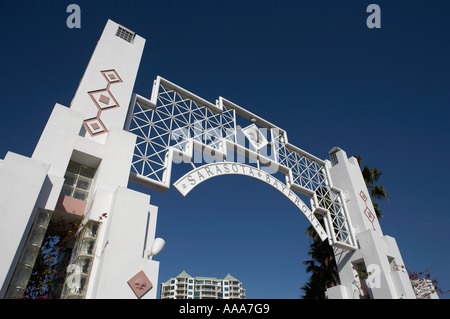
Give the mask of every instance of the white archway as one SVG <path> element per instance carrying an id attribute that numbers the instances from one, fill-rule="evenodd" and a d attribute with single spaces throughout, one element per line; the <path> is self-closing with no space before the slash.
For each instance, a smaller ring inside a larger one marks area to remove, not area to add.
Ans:
<path id="1" fill-rule="evenodd" d="M 221 97 L 213 104 L 161 77 L 157 77 L 154 83 L 151 98 L 147 99 L 135 94 L 132 100 L 125 127 L 132 133 L 137 134 L 137 138 L 130 176 L 130 180 L 138 184 L 164 192 L 170 188 L 172 165 L 173 161 L 195 164 L 218 163 L 210 167 L 224 169 L 224 163 L 236 164 L 250 172 L 257 170 L 269 183 L 273 180 L 280 188 L 301 210 L 317 230 L 323 241 L 327 238 L 332 246 L 354 251 L 357 247 L 346 205 L 341 190 L 333 186 L 326 162 L 304 151 L 288 142 L 287 132 L 262 118 Z M 295 192 L 308 196 L 311 203 L 310 207 L 300 201 Z M 324 217 L 325 232 L 313 215 L 320 214 Z M 285 184 L 270 175 L 280 173 L 284 175 Z M 254 166 L 241 166 L 246 160 L 250 160 Z M 204 166 L 205 174 L 210 166 Z"/>
<path id="2" fill-rule="evenodd" d="M 260 169 L 245 164 L 237 163 L 217 162 L 219 163 L 210 163 L 194 169 L 183 176 L 174 183 L 174 187 L 185 197 L 190 191 L 203 182 L 211 178 L 223 175 L 241 175 L 251 177 L 259 180 L 271 186 L 280 192 L 294 204 L 305 216 L 314 228 L 319 236 L 324 240 L 327 238 L 327 234 L 314 214 L 302 200 L 286 185 L 274 177 Z"/>

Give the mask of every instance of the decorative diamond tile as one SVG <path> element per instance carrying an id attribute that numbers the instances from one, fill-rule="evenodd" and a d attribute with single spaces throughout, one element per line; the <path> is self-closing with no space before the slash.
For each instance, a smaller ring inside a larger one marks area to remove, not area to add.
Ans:
<path id="1" fill-rule="evenodd" d="M 105 71 L 101 71 L 101 72 L 107 81 L 112 84 L 113 83 L 117 83 L 122 82 L 122 80 L 115 70 L 109 70 Z"/>
<path id="2" fill-rule="evenodd" d="M 101 96 L 100 94 L 99 101 L 102 103 L 108 105 L 110 100 L 110 98 L 102 94 Z"/>
<path id="3" fill-rule="evenodd" d="M 83 124 L 90 134 L 92 136 L 106 132 L 107 132 L 107 129 L 106 128 L 100 119 L 101 118 L 93 118 L 91 119 L 85 120 Z"/>
<path id="4" fill-rule="evenodd" d="M 128 280 L 128 284 L 135 294 L 137 298 L 140 298 L 146 293 L 154 286 L 142 270 L 139 272 L 130 279 Z"/>
<path id="5" fill-rule="evenodd" d="M 115 70 L 106 70 L 101 72 L 107 82 L 106 88 L 98 90 L 87 92 L 91 98 L 95 105 L 98 110 L 96 118 L 90 119 L 85 120 L 83 124 L 91 136 L 108 132 L 107 128 L 100 119 L 102 111 L 120 107 L 119 103 L 115 99 L 111 92 L 109 90 L 111 85 L 117 83 L 123 82 L 122 80 Z"/>
<path id="6" fill-rule="evenodd" d="M 103 110 L 113 108 L 119 107 L 118 103 L 117 102 L 114 98 L 112 94 L 107 90 L 99 90 L 97 91 L 89 92 L 89 94 L 97 107 L 99 110 Z"/>

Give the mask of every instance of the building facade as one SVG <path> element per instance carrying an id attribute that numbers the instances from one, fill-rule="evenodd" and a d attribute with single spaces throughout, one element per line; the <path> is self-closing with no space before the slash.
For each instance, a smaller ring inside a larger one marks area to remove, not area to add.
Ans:
<path id="1" fill-rule="evenodd" d="M 202 277 L 198 276 L 194 278 L 183 270 L 179 275 L 174 278 L 170 278 L 167 282 L 161 283 L 160 296 L 161 299 L 246 299 L 245 289 L 240 281 L 229 274 L 224 278 L 220 279 L 212 277 Z"/>
<path id="2" fill-rule="evenodd" d="M 150 204 L 150 196 L 128 188 L 129 173 L 137 136 L 123 129 L 145 43 L 145 39 L 123 26 L 108 20 L 69 107 L 56 103 L 31 157 L 23 156 L 9 151 L 0 162 L 0 202 L 2 222 L 0 228 L 1 255 L 0 264 L 0 298 L 23 298 L 44 239 L 54 229 L 53 224 L 65 224 L 65 229 L 51 234 L 67 238 L 62 249 L 66 255 L 59 271 L 63 286 L 52 292 L 52 298 L 156 298 L 156 289 L 151 288 L 158 283 L 159 262 L 152 259 L 151 251 L 162 242 L 155 238 L 157 207 Z M 80 225 L 74 238 L 68 238 L 69 230 L 75 225 Z"/>

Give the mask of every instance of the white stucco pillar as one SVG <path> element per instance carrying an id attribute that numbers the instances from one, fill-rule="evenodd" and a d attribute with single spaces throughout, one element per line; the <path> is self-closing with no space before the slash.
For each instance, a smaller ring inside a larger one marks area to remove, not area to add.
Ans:
<path id="1" fill-rule="evenodd" d="M 335 255 L 341 283 L 345 288 L 330 288 L 327 292 L 328 298 L 360 298 L 362 293 L 361 280 L 369 285 L 367 289 L 363 289 L 370 298 L 381 299 L 416 298 L 406 271 L 401 267 L 404 263 L 396 242 L 392 237 L 383 235 L 379 222 L 372 204 L 369 192 L 365 184 L 359 165 L 355 157 L 347 158 L 346 152 L 338 148 L 330 150 L 331 162 L 327 161 L 333 185 L 344 192 L 348 209 L 358 246 L 357 251 L 349 251 L 338 248 L 334 248 Z M 368 278 L 363 279 L 361 274 L 355 269 L 361 269 L 368 274 Z"/>
<path id="2" fill-rule="evenodd" d="M 97 266 L 91 275 L 92 289 L 87 298 L 137 298 L 128 282 L 133 276 L 143 271 L 153 286 L 141 297 L 147 299 L 156 299 L 159 267 L 159 262 L 151 260 L 146 252 L 154 239 L 157 211 L 156 207 L 149 205 L 150 196 L 125 188 L 119 187 L 115 193 L 107 219 L 103 223 L 102 227 L 103 237 L 99 240 L 96 258 Z M 148 284 L 145 289 L 149 288 Z"/>

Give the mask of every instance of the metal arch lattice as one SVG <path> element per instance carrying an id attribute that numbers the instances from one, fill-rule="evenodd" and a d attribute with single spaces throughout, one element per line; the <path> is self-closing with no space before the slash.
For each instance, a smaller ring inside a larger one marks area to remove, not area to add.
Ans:
<path id="1" fill-rule="evenodd" d="M 236 112 L 234 108 L 228 108 L 222 104 L 220 111 L 206 107 L 199 100 L 185 94 L 186 91 L 171 84 L 167 85 L 162 81 L 157 81 L 157 91 L 152 94 L 153 101 L 136 99 L 129 121 L 128 130 L 137 135 L 136 145 L 131 168 L 131 172 L 146 179 L 164 183 L 164 175 L 168 166 L 167 158 L 169 147 L 184 152 L 188 146 L 188 141 L 191 139 L 220 152 L 223 140 L 238 144 L 236 125 Z M 351 230 L 351 226 L 341 192 L 331 186 L 326 168 L 323 161 L 315 159 L 288 145 L 281 134 L 276 133 L 276 130 L 271 130 L 270 145 L 272 147 L 273 161 L 287 169 L 287 183 L 290 187 L 310 196 L 312 209 L 323 216 L 330 243 L 349 249 L 356 249 L 356 243 Z"/>
<path id="2" fill-rule="evenodd" d="M 129 131 L 137 135 L 137 140 L 131 168 L 134 173 L 149 179 L 154 179 L 163 183 L 163 175 L 166 164 L 166 153 L 171 146 L 184 152 L 189 138 L 219 150 L 221 138 L 235 142 L 235 110 L 225 110 L 217 115 L 207 108 L 199 105 L 192 99 L 183 97 L 175 89 L 165 89 L 164 84 L 160 84 L 156 107 L 143 106 L 137 100 L 136 102 L 130 124 Z"/>
<path id="3" fill-rule="evenodd" d="M 306 156 L 294 151 L 288 149 L 281 136 L 277 135 L 274 139 L 276 147 L 277 160 L 280 164 L 289 168 L 292 173 L 291 182 L 294 186 L 298 186 L 301 188 L 306 189 L 314 193 L 314 204 L 319 207 L 325 210 L 329 213 L 326 220 L 329 223 L 325 225 L 329 234 L 331 227 L 335 242 L 350 246 L 356 246 L 353 237 L 352 239 L 351 227 L 340 192 L 333 190 L 330 186 L 326 169 L 324 164 L 318 162 L 310 159 Z"/>

